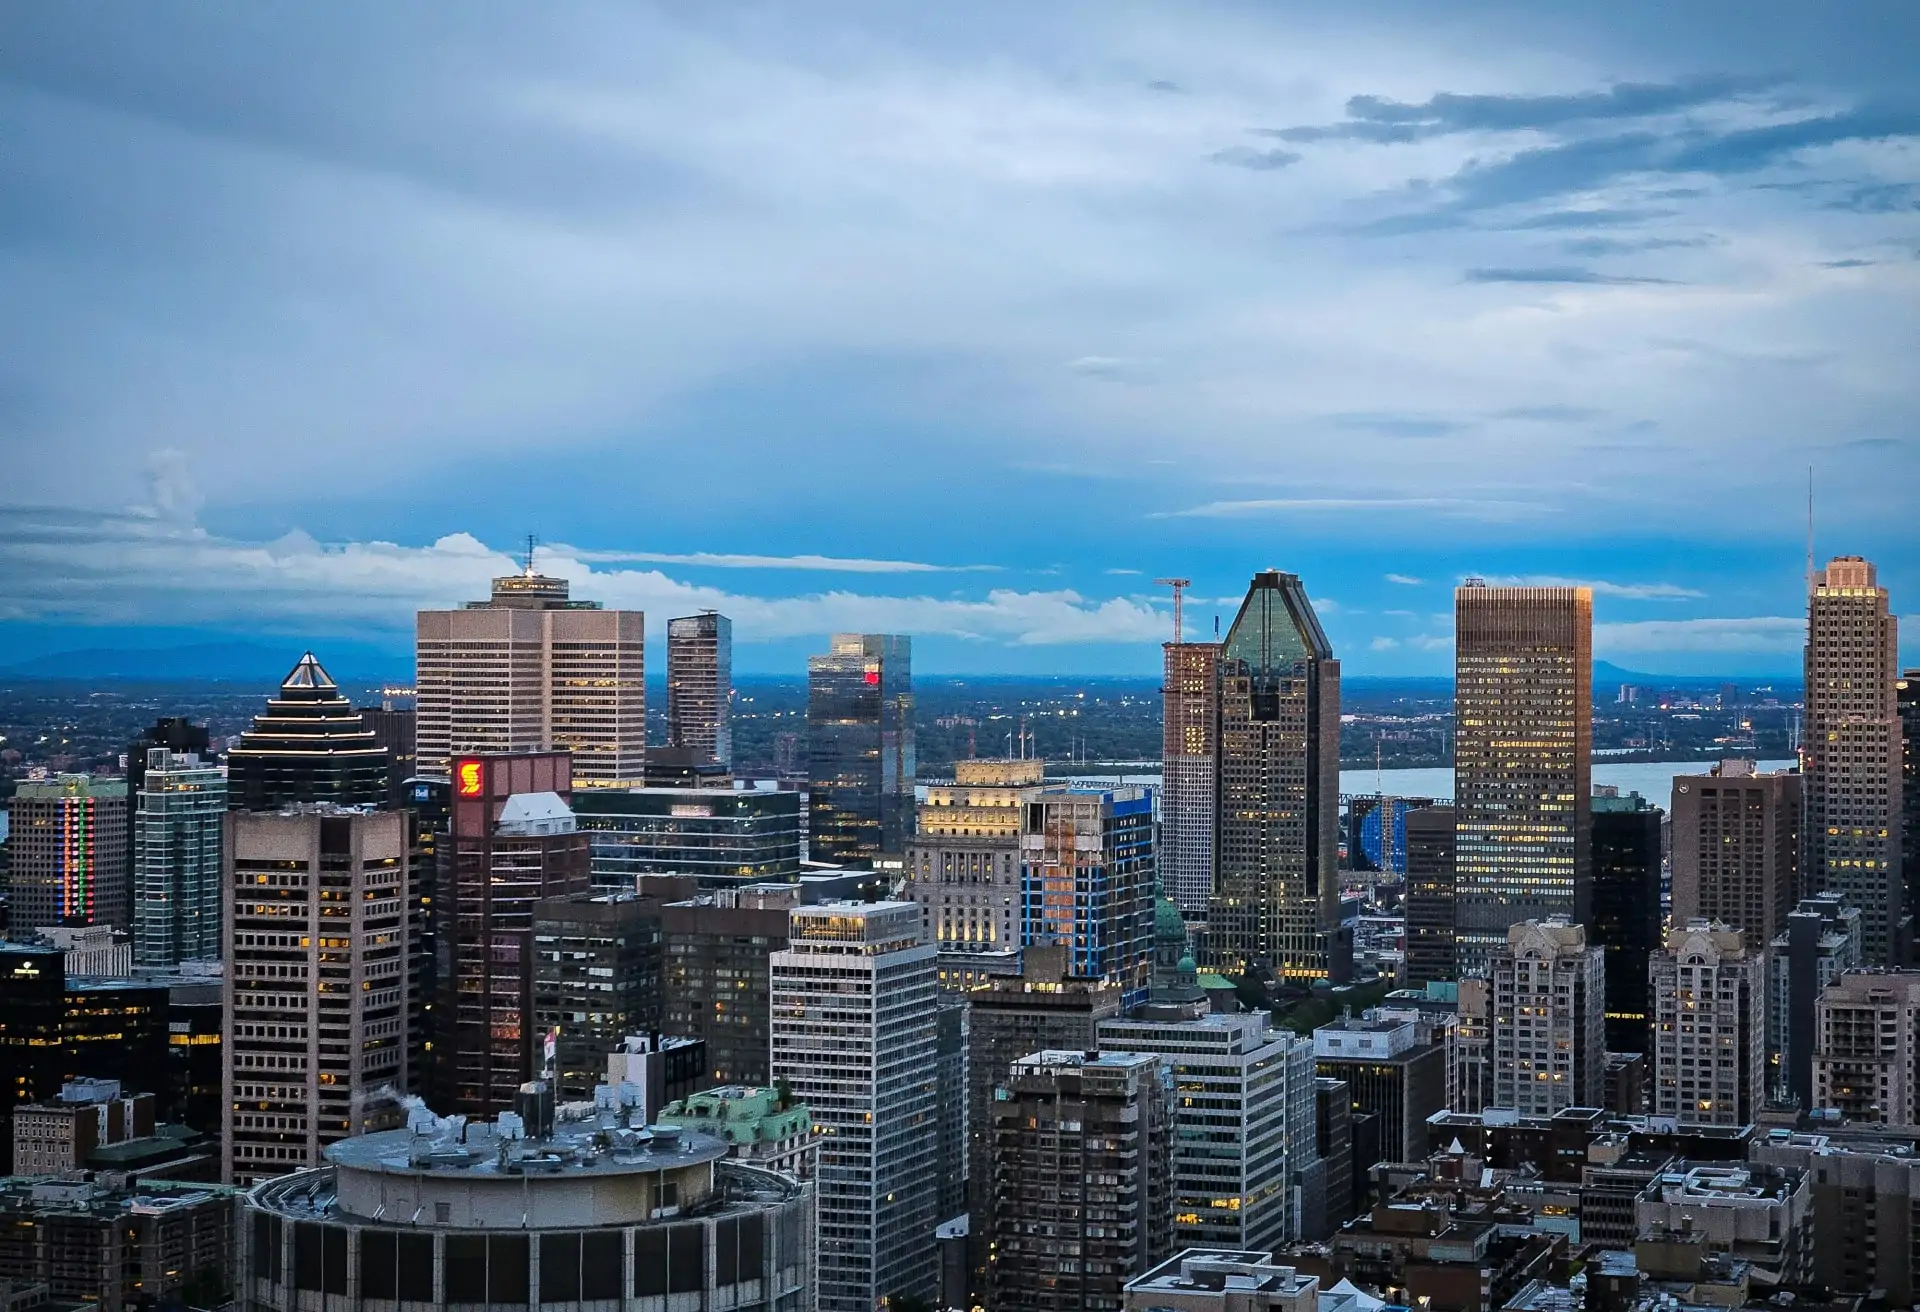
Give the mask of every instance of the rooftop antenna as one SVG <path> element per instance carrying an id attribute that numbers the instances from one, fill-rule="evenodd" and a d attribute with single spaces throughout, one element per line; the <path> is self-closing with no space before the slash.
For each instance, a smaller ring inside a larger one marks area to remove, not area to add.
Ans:
<path id="1" fill-rule="evenodd" d="M 528 534 L 527 539 L 527 544 L 525 560 L 525 575 L 530 578 L 534 576 L 534 557 L 537 540 L 534 534 Z"/>
<path id="2" fill-rule="evenodd" d="M 1183 606 L 1183 592 L 1193 581 L 1189 578 L 1162 577 L 1154 580 L 1156 585 L 1171 587 L 1173 595 L 1173 608 L 1174 644 L 1178 645 L 1184 642 Z"/>

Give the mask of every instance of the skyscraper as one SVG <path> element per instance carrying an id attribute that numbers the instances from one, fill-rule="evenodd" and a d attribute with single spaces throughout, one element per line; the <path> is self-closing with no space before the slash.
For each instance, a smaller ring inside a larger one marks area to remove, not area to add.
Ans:
<path id="1" fill-rule="evenodd" d="M 172 967 L 185 960 L 218 959 L 226 952 L 222 921 L 222 825 L 227 806 L 227 776 L 210 760 L 203 761 L 197 754 L 150 748 L 143 763 L 142 786 L 135 800 L 133 943 L 135 963 L 148 967 Z"/>
<path id="2" fill-rule="evenodd" d="M 1677 926 L 1698 918 L 1718 921 L 1740 929 L 1749 947 L 1760 951 L 1785 929 L 1785 920 L 1795 902 L 1802 843 L 1802 776 L 1791 772 L 1757 772 L 1752 761 L 1728 758 L 1705 775 L 1678 775 L 1673 782 L 1672 861 L 1672 916 Z"/>
<path id="3" fill-rule="evenodd" d="M 565 752 L 461 756 L 454 759 L 446 880 L 440 886 L 451 917 L 450 974 L 441 979 L 442 998 L 436 1017 L 445 1051 L 443 1067 L 453 1086 L 440 1096 L 447 1110 L 482 1116 L 512 1109 L 520 1084 L 535 1078 L 543 1038 L 534 1028 L 534 910 L 542 899 L 587 892 L 590 887 L 588 843 L 569 808 L 573 777 Z"/>
<path id="4" fill-rule="evenodd" d="M 1920 668 L 1908 668 L 1896 684 L 1896 703 L 1903 734 L 1902 769 L 1902 859 L 1907 891 L 1905 905 L 1912 916 L 1912 909 L 1920 906 Z"/>
<path id="5" fill-rule="evenodd" d="M 824 903 L 792 910 L 788 946 L 771 956 L 771 1074 L 808 1105 L 824 1132 L 818 1167 L 818 1305 L 822 1312 L 872 1312 L 881 1300 L 904 1296 L 932 1300 L 937 1289 L 938 1261 L 932 1238 L 938 1201 L 937 994 L 934 946 L 919 941 L 920 910 L 909 902 Z"/>
<path id="6" fill-rule="evenodd" d="M 1236 972 L 1263 965 L 1277 977 L 1303 982 L 1343 975 L 1347 964 L 1335 960 L 1338 919 L 1339 666 L 1298 576 L 1268 570 L 1256 575 L 1221 648 L 1215 882 L 1208 913 L 1210 955 L 1225 969 Z"/>
<path id="7" fill-rule="evenodd" d="M 1432 981 L 1446 981 L 1456 978 L 1454 955 L 1454 863 L 1455 817 L 1453 807 L 1430 806 L 1414 809 L 1406 815 L 1405 973 L 1409 984 L 1418 987 Z"/>
<path id="8" fill-rule="evenodd" d="M 922 907 L 924 937 L 944 954 L 1004 954 L 1018 949 L 1021 941 L 1022 908 L 1021 835 L 1027 802 L 1040 794 L 1045 764 L 1037 759 L 955 761 L 956 780 L 951 784 L 930 784 L 917 812 L 916 832 L 907 845 L 907 896 Z"/>
<path id="9" fill-rule="evenodd" d="M 393 707 L 389 702 L 379 706 L 365 706 L 356 709 L 365 727 L 374 734 L 375 741 L 388 751 L 390 806 L 397 808 L 408 806 L 410 799 L 408 784 L 418 773 L 416 734 L 417 712 L 411 707 Z"/>
<path id="10" fill-rule="evenodd" d="M 279 813 L 237 812 L 228 816 L 223 835 L 224 915 L 232 942 L 224 1002 L 223 1175 L 244 1185 L 319 1163 L 322 1147 L 352 1135 L 389 1127 L 405 1117 L 397 1092 L 409 1088 L 411 974 L 404 941 L 412 887 L 410 823 L 406 814 L 318 804 L 291 806 Z"/>
<path id="11" fill-rule="evenodd" d="M 533 751 L 570 752 L 575 781 L 580 787 L 638 786 L 644 778 L 645 730 L 644 614 L 637 611 L 603 610 L 598 602 L 570 600 L 568 581 L 533 573 L 531 557 L 524 573 L 494 578 L 490 599 L 450 611 L 420 611 L 417 616 L 416 691 L 418 770 L 425 774 L 445 776 L 455 755 Z"/>
<path id="12" fill-rule="evenodd" d="M 1592 798 L 1592 894 L 1588 933 L 1608 954 L 1605 984 L 1606 1048 L 1611 1052 L 1647 1054 L 1650 1050 L 1649 962 L 1663 940 L 1661 893 L 1663 812 L 1635 792 L 1623 797 L 1611 791 Z"/>
<path id="13" fill-rule="evenodd" d="M 1835 892 L 1804 898 L 1785 919 L 1785 929 L 1769 944 L 1767 1045 L 1770 1096 L 1794 1103 L 1804 1110 L 1812 1108 L 1812 1061 L 1817 1039 L 1815 1025 L 1818 1001 L 1828 984 L 1861 965 L 1860 913 Z"/>
<path id="14" fill-rule="evenodd" d="M 1908 925 L 1902 867 L 1902 736 L 1897 704 L 1897 624 L 1872 564 L 1859 557 L 1837 557 L 1814 579 L 1805 652 L 1805 726 L 1802 751 L 1806 793 L 1804 874 L 1809 891 L 1839 890 L 1862 912 L 1863 950 L 1868 964 L 1895 965 L 1902 961 Z"/>
<path id="15" fill-rule="evenodd" d="M 1068 785 L 1039 789 L 1025 804 L 1021 835 L 1023 944 L 1057 944 L 1067 949 L 1069 975 L 1108 981 L 1121 988 L 1123 1008 L 1145 1000 L 1152 969 L 1155 900 L 1154 827 L 1151 789 L 1139 786 Z"/>
<path id="16" fill-rule="evenodd" d="M 534 1033 L 557 1034 L 552 1072 L 555 1097 L 563 1101 L 593 1098 L 595 1087 L 607 1079 L 607 1058 L 628 1036 L 656 1034 L 661 1024 L 662 968 L 661 932 L 657 905 L 631 892 L 576 894 L 544 899 L 535 904 L 532 933 Z"/>
<path id="17" fill-rule="evenodd" d="M 915 758 L 910 638 L 896 635 L 835 634 L 828 653 L 809 657 L 808 766 L 810 801 L 810 857 L 816 861 L 847 862 L 904 852 L 914 817 Z"/>
<path id="18" fill-rule="evenodd" d="M 1472 579 L 1456 591 L 1455 784 L 1456 965 L 1462 973 L 1482 970 L 1516 923 L 1558 915 L 1583 924 L 1590 913 L 1592 590 L 1582 587 L 1491 587 Z"/>
<path id="19" fill-rule="evenodd" d="M 1739 1126 L 1752 1124 L 1765 1099 L 1765 955 L 1747 945 L 1739 931 L 1722 924 L 1696 919 L 1673 930 L 1653 957 L 1650 974 L 1654 1013 L 1653 1066 L 1651 1112 L 1687 1124 Z"/>
<path id="20" fill-rule="evenodd" d="M 1119 1309 L 1125 1284 L 1164 1258 L 1170 1250 L 1170 1154 L 1173 1087 L 1163 1062 L 1151 1054 L 1041 1051 L 1016 1059 L 1002 1081 L 993 1106 L 994 1170 L 993 1205 L 985 1217 L 995 1254 L 991 1305 L 995 1312 L 1074 1312 L 1079 1309 Z"/>
<path id="21" fill-rule="evenodd" d="M 1164 644 L 1163 731 L 1160 860 L 1162 887 L 1188 917 L 1204 919 L 1213 889 L 1215 848 L 1220 643 L 1175 643 Z"/>
<path id="22" fill-rule="evenodd" d="M 732 759 L 730 720 L 732 621 L 716 612 L 704 610 L 701 614 L 669 620 L 667 634 L 668 746 L 730 767 Z"/>
<path id="23" fill-rule="evenodd" d="M 196 753 L 206 760 L 213 761 L 207 726 L 194 724 L 188 717 L 160 717 L 128 745 L 126 770 L 128 800 L 126 850 L 128 866 L 124 879 L 130 892 L 134 887 L 135 827 L 148 750 L 162 747 L 174 753 Z"/>
<path id="24" fill-rule="evenodd" d="M 1604 1020 L 1605 965 L 1602 945 L 1589 943 L 1583 926 L 1558 920 L 1521 922 L 1509 928 L 1507 944 L 1491 962 L 1492 1106 L 1547 1117 L 1569 1106 L 1598 1107 L 1603 1104 L 1605 1075 Z"/>
<path id="25" fill-rule="evenodd" d="M 280 690 L 228 754 L 228 804 L 232 809 L 274 812 L 288 805 L 307 803 L 390 806 L 390 756 L 311 652 L 307 652 L 287 675 Z"/>
<path id="26" fill-rule="evenodd" d="M 11 863 L 9 881 L 11 927 L 17 931 L 56 926 L 105 924 L 124 929 L 129 926 L 126 843 L 128 799 L 124 780 L 65 773 L 52 780 L 22 782 L 9 802 Z"/>

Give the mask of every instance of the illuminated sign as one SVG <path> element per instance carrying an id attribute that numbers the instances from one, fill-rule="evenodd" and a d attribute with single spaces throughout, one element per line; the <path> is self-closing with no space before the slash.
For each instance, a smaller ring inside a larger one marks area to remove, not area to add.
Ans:
<path id="1" fill-rule="evenodd" d="M 864 678 L 866 683 L 870 685 L 878 685 L 880 682 L 880 673 L 878 667 L 868 667 L 865 671 Z"/>
<path id="2" fill-rule="evenodd" d="M 673 804 L 670 809 L 671 816 L 677 818 L 710 818 L 713 814 L 711 806 L 695 804 Z"/>
<path id="3" fill-rule="evenodd" d="M 483 790 L 482 762 L 475 760 L 464 760 L 456 763 L 456 790 L 461 797 L 476 797 L 481 795 Z"/>

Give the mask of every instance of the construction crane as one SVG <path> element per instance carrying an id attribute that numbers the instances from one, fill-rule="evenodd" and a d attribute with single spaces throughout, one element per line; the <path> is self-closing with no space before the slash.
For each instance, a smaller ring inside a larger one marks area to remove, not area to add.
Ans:
<path id="1" fill-rule="evenodd" d="M 1174 644 L 1181 644 L 1184 640 L 1183 609 L 1183 591 L 1193 583 L 1190 578 L 1163 577 L 1154 580 L 1156 585 L 1171 587 L 1173 595 L 1173 612 Z"/>

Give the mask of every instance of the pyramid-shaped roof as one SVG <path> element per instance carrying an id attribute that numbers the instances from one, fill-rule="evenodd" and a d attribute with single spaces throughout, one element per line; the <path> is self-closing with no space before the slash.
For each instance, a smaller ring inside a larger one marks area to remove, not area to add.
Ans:
<path id="1" fill-rule="evenodd" d="M 337 685 L 320 664 L 312 652 L 308 650 L 282 682 L 282 689 L 314 689 L 337 690 Z"/>

